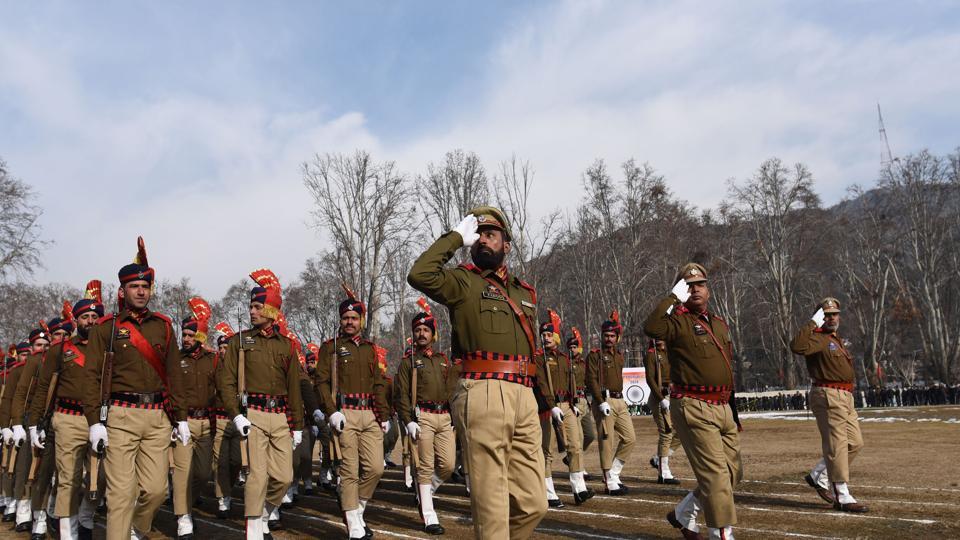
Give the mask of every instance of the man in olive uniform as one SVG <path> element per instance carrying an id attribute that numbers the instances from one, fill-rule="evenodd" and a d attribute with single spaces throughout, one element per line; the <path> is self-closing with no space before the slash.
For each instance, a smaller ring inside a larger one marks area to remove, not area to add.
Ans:
<path id="1" fill-rule="evenodd" d="M 688 263 L 681 268 L 676 284 L 669 295 L 661 301 L 647 318 L 644 330 L 649 337 L 665 341 L 670 364 L 671 388 L 669 410 L 674 429 L 680 440 L 698 482 L 696 489 L 688 494 L 666 517 L 673 527 L 680 529 L 685 538 L 700 538 L 696 517 L 700 509 L 704 510 L 710 538 L 732 539 L 736 515 L 732 491 L 743 477 L 737 425 L 729 401 L 733 390 L 732 349 L 728 327 L 723 319 L 708 311 L 709 292 L 706 270 L 697 263 Z"/>
<path id="2" fill-rule="evenodd" d="M 669 458 L 681 444 L 680 438 L 676 437 L 670 424 L 669 411 L 669 392 L 670 378 L 669 363 L 666 358 L 666 347 L 664 341 L 652 340 L 644 357 L 645 376 L 650 392 L 648 405 L 656 425 L 658 434 L 658 440 L 657 453 L 650 459 L 651 466 L 658 470 L 658 484 L 680 484 L 679 480 L 674 478 L 669 467 Z"/>
<path id="3" fill-rule="evenodd" d="M 281 506 L 283 508 L 291 508 L 297 500 L 299 493 L 299 485 L 302 477 L 305 482 L 305 488 L 309 494 L 312 491 L 312 444 L 314 437 L 311 429 L 304 429 L 302 441 L 293 452 L 292 461 L 293 479 L 284 496 Z M 315 429 L 310 411 L 315 411 L 320 407 L 316 398 L 312 380 L 307 371 L 306 362 L 306 356 L 312 354 L 309 350 L 300 352 L 303 356 L 303 363 L 298 361 L 301 397 L 303 403 L 304 417 L 304 426 L 310 426 Z M 306 474 L 303 469 L 307 469 Z"/>
<path id="4" fill-rule="evenodd" d="M 583 346 L 582 337 L 577 328 L 573 327 L 573 335 L 567 339 L 566 344 L 576 381 L 576 407 L 579 413 L 579 419 L 581 427 L 582 440 L 574 443 L 579 444 L 582 450 L 581 456 L 585 455 L 588 448 L 596 439 L 596 426 L 589 402 L 586 387 L 586 362 L 583 353 Z M 589 478 L 585 468 L 585 459 L 581 458 L 581 470 L 579 471 L 584 479 Z"/>
<path id="5" fill-rule="evenodd" d="M 178 540 L 191 540 L 193 536 L 193 522 L 191 510 L 196 495 L 211 477 L 213 435 L 211 431 L 211 414 L 216 393 L 216 355 L 205 347 L 209 327 L 210 307 L 202 298 L 194 297 L 188 301 L 193 314 L 181 322 L 181 343 L 178 374 L 182 384 L 183 402 L 179 403 L 188 420 L 178 423 L 178 434 L 189 433 L 188 443 L 175 442 L 173 454 L 173 503 L 174 513 L 177 517 L 177 530 Z"/>
<path id="6" fill-rule="evenodd" d="M 415 482 L 425 532 L 436 535 L 444 533 L 433 504 L 433 495 L 443 482 L 449 479 L 455 464 L 455 435 L 450 415 L 449 401 L 451 381 L 456 380 L 456 371 L 452 363 L 443 353 L 434 351 L 433 346 L 437 340 L 437 323 L 424 299 L 420 299 L 421 311 L 412 320 L 413 347 L 400 362 L 396 379 L 397 393 L 397 412 L 410 438 L 410 444 L 415 445 L 418 457 Z M 414 372 L 416 377 L 414 390 Z"/>
<path id="7" fill-rule="evenodd" d="M 4 391 L 0 400 L 0 424 L 2 431 L 4 450 L 4 456 L 3 465 L 9 465 L 10 461 L 16 467 L 16 460 L 19 454 L 13 445 L 13 433 L 10 427 L 10 412 L 16 387 L 32 348 L 29 341 L 19 343 L 16 347 L 16 355 L 14 360 L 8 363 L 4 378 Z M 15 521 L 18 507 L 22 506 L 25 519 L 29 519 L 29 501 L 19 502 L 23 497 L 22 492 L 17 493 L 15 480 L 16 471 L 10 471 L 9 467 L 5 466 L 3 470 L 4 476 L 3 490 L 6 495 L 6 505 L 2 521 L 7 522 Z"/>
<path id="8" fill-rule="evenodd" d="M 85 366 L 92 381 L 85 389 L 84 410 L 89 426 L 89 440 L 94 451 L 102 446 L 105 452 L 103 466 L 106 479 L 105 497 L 109 501 L 107 519 L 107 539 L 114 540 L 145 537 L 152 528 L 153 519 L 167 492 L 168 453 L 172 423 L 164 408 L 180 413 L 182 398 L 177 371 L 179 367 L 179 353 L 170 318 L 148 309 L 156 272 L 149 266 L 142 238 L 138 238 L 138 252 L 134 261 L 119 270 L 119 312 L 104 317 L 90 331 Z M 103 379 L 105 354 L 112 349 L 114 353 L 108 379 Z M 101 394 L 109 388 L 109 401 L 101 404 Z M 185 415 L 174 420 L 187 420 Z"/>
<path id="9" fill-rule="evenodd" d="M 8 394 L 4 396 L 4 401 L 9 395 L 9 400 L 4 407 L 8 413 L 11 426 L 13 446 L 18 448 L 14 472 L 14 496 L 17 501 L 16 522 L 15 531 L 20 532 L 30 531 L 33 517 L 33 499 L 27 488 L 27 481 L 32 461 L 32 449 L 30 444 L 25 445 L 27 434 L 23 426 L 24 414 L 28 409 L 29 401 L 35 387 L 35 376 L 46 352 L 49 348 L 53 339 L 52 335 L 45 328 L 32 330 L 28 340 L 31 346 L 31 352 L 26 358 L 23 367 L 15 372 L 15 382 L 11 379 L 12 386 L 8 388 Z"/>
<path id="10" fill-rule="evenodd" d="M 12 343 L 9 347 L 0 366 L 0 403 L 5 394 L 7 375 L 11 366 L 17 362 L 17 345 Z M 2 466 L 3 460 L 0 460 L 0 507 L 4 508 L 1 513 L 6 514 L 6 507 L 10 504 L 16 505 L 10 497 L 12 488 L 8 488 L 7 475 L 6 467 Z M 6 457 L 8 450 L 0 437 L 0 447 L 2 447 L 2 452 L 0 456 Z M 9 431 L 5 427 L 0 432 Z"/>
<path id="11" fill-rule="evenodd" d="M 594 414 L 598 424 L 601 467 L 603 471 L 607 495 L 620 496 L 628 494 L 628 489 L 620 481 L 620 474 L 635 443 L 635 434 L 631 418 L 623 397 L 623 376 L 624 358 L 617 347 L 623 331 L 618 312 L 614 309 L 609 320 L 604 321 L 601 326 L 602 350 L 592 350 L 586 360 L 587 368 L 586 383 L 594 404 Z"/>
<path id="12" fill-rule="evenodd" d="M 281 333 L 276 323 L 281 316 L 282 295 L 279 281 L 271 270 L 258 269 L 250 275 L 257 284 L 251 291 L 249 314 L 253 328 L 230 337 L 217 382 L 219 395 L 240 436 L 246 438 L 249 449 L 249 471 L 244 488 L 244 513 L 246 520 L 246 539 L 259 540 L 268 537 L 271 517 L 276 516 L 283 497 L 293 478 L 292 459 L 293 450 L 302 442 L 303 408 L 300 391 L 300 373 L 296 344 Z M 240 350 L 244 353 L 244 388 L 239 387 Z M 292 440 L 287 418 L 288 413 L 292 420 Z"/>
<path id="13" fill-rule="evenodd" d="M 569 358 L 560 351 L 561 335 L 560 318 L 550 309 L 550 320 L 540 325 L 540 331 L 543 353 L 536 356 L 538 387 L 550 415 L 540 422 L 543 435 L 543 451 L 545 459 L 544 479 L 549 507 L 563 507 L 554 487 L 552 466 L 554 451 L 557 445 L 554 423 L 560 423 L 562 427 L 562 436 L 566 446 L 566 461 L 569 468 L 569 479 L 576 504 L 579 505 L 594 496 L 593 490 L 588 489 L 582 475 L 581 441 L 583 437 L 580 426 L 579 413 L 574 404 L 575 394 L 575 378 Z"/>
<path id="14" fill-rule="evenodd" d="M 477 538 L 528 538 L 547 512 L 543 469 L 542 436 L 533 389 L 537 370 L 531 359 L 535 349 L 536 295 L 534 289 L 509 273 L 504 261 L 511 250 L 509 224 L 500 210 L 490 207 L 479 207 L 470 212 L 455 229 L 438 238 L 416 261 L 408 276 L 408 283 L 431 299 L 448 307 L 452 326 L 452 356 L 462 360 L 462 373 L 452 404 L 454 421 L 463 443 L 463 456 L 470 479 L 471 511 Z M 469 247 L 473 263 L 450 269 L 443 267 L 460 247 Z"/>
<path id="15" fill-rule="evenodd" d="M 340 324 L 338 337 L 322 344 L 319 351 L 315 385 L 322 412 L 339 440 L 341 456 L 339 496 L 349 538 L 371 538 L 373 532 L 366 526 L 363 514 L 383 472 L 383 434 L 389 427 L 387 416 L 388 407 L 385 392 L 385 382 L 378 358 L 386 352 L 361 336 L 365 323 L 365 305 L 345 286 L 348 297 L 339 304 Z M 336 396 L 333 391 L 333 370 L 335 366 L 336 372 Z"/>
<path id="16" fill-rule="evenodd" d="M 792 352 L 805 356 L 808 372 L 812 380 L 812 388 L 809 395 L 810 408 L 816 419 L 822 442 L 823 457 L 805 479 L 823 499 L 831 503 L 835 509 L 850 512 L 867 512 L 868 508 L 855 500 L 849 492 L 849 466 L 863 446 L 863 441 L 853 397 L 855 374 L 852 356 L 843 340 L 836 334 L 840 324 L 840 304 L 837 299 L 829 297 L 823 300 L 811 320 L 800 329 L 791 343 Z"/>
<path id="17" fill-rule="evenodd" d="M 93 516 L 96 504 L 84 496 L 83 476 L 87 453 L 88 424 L 84 417 L 83 400 L 91 380 L 85 366 L 87 359 L 88 339 L 90 330 L 105 313 L 101 300 L 101 282 L 93 279 L 87 285 L 84 297 L 72 306 L 71 316 L 76 325 L 77 336 L 61 341 L 50 348 L 38 374 L 35 395 L 28 412 L 31 434 L 37 448 L 51 447 L 55 449 L 55 462 L 58 479 L 54 514 L 59 520 L 60 540 L 93 538 Z M 50 409 L 46 409 L 46 400 L 55 372 L 57 377 Z M 56 439 L 47 439 L 43 425 L 51 426 Z M 52 418 L 44 417 L 52 411 Z"/>
<path id="18" fill-rule="evenodd" d="M 224 520 L 228 517 L 232 502 L 231 492 L 234 481 L 239 475 L 245 483 L 245 478 L 240 470 L 241 463 L 240 450 L 240 437 L 235 425 L 225 411 L 219 391 L 217 391 L 213 402 L 214 433 L 212 449 L 212 461 L 211 466 L 214 473 L 214 493 L 218 503 L 217 517 Z M 228 340 L 235 334 L 227 323 L 221 322 L 216 325 L 216 329 L 221 335 L 217 337 L 218 351 L 216 360 L 215 381 L 219 384 L 220 372 L 223 364 L 222 360 L 226 351 Z M 243 485 L 242 481 L 237 484 Z"/>

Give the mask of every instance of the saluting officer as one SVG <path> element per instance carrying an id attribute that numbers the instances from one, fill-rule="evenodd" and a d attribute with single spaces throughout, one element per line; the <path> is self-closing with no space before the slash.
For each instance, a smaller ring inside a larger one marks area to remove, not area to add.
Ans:
<path id="1" fill-rule="evenodd" d="M 542 436 L 533 389 L 537 369 L 531 360 L 535 350 L 536 295 L 533 288 L 508 272 L 504 259 L 511 249 L 509 224 L 501 211 L 491 207 L 480 207 L 471 211 L 456 228 L 437 239 L 416 261 L 408 276 L 410 285 L 449 309 L 452 328 L 452 356 L 462 360 L 462 373 L 452 404 L 454 421 L 463 443 L 463 456 L 470 479 L 471 511 L 477 538 L 528 538 L 547 512 L 543 469 Z M 461 247 L 469 247 L 473 263 L 450 269 L 443 267 Z"/>
<path id="2" fill-rule="evenodd" d="M 300 372 L 296 344 L 282 333 L 276 322 L 281 318 L 282 295 L 279 281 L 274 273 L 267 269 L 257 269 L 249 275 L 258 285 L 252 288 L 249 309 L 252 328 L 229 338 L 216 385 L 227 413 L 231 417 L 240 436 L 247 438 L 249 453 L 249 472 L 244 487 L 244 513 L 246 521 L 246 539 L 259 540 L 270 535 L 270 528 L 279 526 L 279 506 L 293 477 L 292 456 L 294 449 L 302 442 L 303 408 L 300 392 Z M 245 387 L 239 387 L 239 363 L 241 349 L 244 353 Z M 292 426 L 288 425 L 288 413 L 292 420 Z M 246 411 L 240 410 L 245 399 Z"/>
<path id="3" fill-rule="evenodd" d="M 823 457 L 805 479 L 818 493 L 837 510 L 860 513 L 868 511 L 868 507 L 856 501 L 849 492 L 848 484 L 850 464 L 864 445 L 853 397 L 855 374 L 852 356 L 845 342 L 837 333 L 840 323 L 840 303 L 836 298 L 828 297 L 821 301 L 812 319 L 800 329 L 790 344 L 792 351 L 805 357 L 808 372 L 812 380 L 812 388 L 809 394 L 810 409 L 816 418 L 822 444 Z"/>
<path id="4" fill-rule="evenodd" d="M 339 305 L 340 325 L 338 337 L 325 342 L 319 350 L 315 386 L 322 411 L 339 440 L 341 453 L 340 474 L 340 502 L 349 538 L 371 538 L 373 532 L 366 526 L 363 514 L 367 503 L 373 495 L 383 471 L 383 434 L 389 427 L 383 372 L 378 358 L 387 352 L 362 336 L 366 312 L 365 307 L 350 289 L 345 286 L 348 297 Z M 336 361 L 337 391 L 334 397 L 332 371 Z"/>
<path id="5" fill-rule="evenodd" d="M 709 292 L 706 270 L 697 263 L 688 263 L 681 268 L 677 282 L 670 294 L 658 304 L 647 318 L 644 330 L 647 335 L 666 343 L 671 375 L 670 411 L 673 428 L 680 440 L 699 484 L 667 516 L 668 521 L 687 538 L 699 538 L 699 527 L 696 520 L 700 508 L 704 510 L 710 538 L 734 539 L 732 527 L 736 522 L 733 490 L 742 478 L 742 465 L 739 447 L 738 427 L 729 403 L 733 389 L 732 346 L 726 321 L 708 310 Z"/>
<path id="6" fill-rule="evenodd" d="M 443 482 L 449 479 L 454 469 L 456 445 L 449 404 L 452 382 L 457 380 L 457 371 L 450 360 L 441 352 L 432 350 L 438 338 L 436 321 L 426 300 L 421 298 L 418 302 L 422 310 L 412 319 L 413 346 L 400 362 L 396 379 L 398 415 L 417 450 L 419 460 L 416 464 L 416 485 L 425 532 L 437 535 L 445 533 L 433 505 L 433 495 Z M 415 403 L 413 393 L 414 371 L 416 375 Z"/>
<path id="7" fill-rule="evenodd" d="M 614 310 L 611 314 L 610 319 L 603 322 L 601 328 L 602 348 L 591 351 L 586 360 L 587 367 L 586 384 L 593 399 L 595 416 L 600 434 L 599 442 L 601 466 L 606 486 L 605 491 L 608 495 L 621 496 L 628 493 L 628 488 L 620 482 L 620 474 L 635 443 L 635 434 L 631 418 L 623 397 L 623 381 L 622 372 L 625 361 L 617 346 L 623 333 L 618 311 Z"/>
<path id="8" fill-rule="evenodd" d="M 650 460 L 651 466 L 658 471 L 658 484 L 680 484 L 679 480 L 674 478 L 669 467 L 669 458 L 681 444 L 680 437 L 676 437 L 670 424 L 669 411 L 669 392 L 670 378 L 669 363 L 666 358 L 666 347 L 664 341 L 652 340 L 644 357 L 645 377 L 651 393 L 647 403 L 658 431 L 658 442 L 656 454 Z"/>
<path id="9" fill-rule="evenodd" d="M 176 444 L 173 451 L 174 465 L 172 478 L 174 515 L 178 516 L 177 525 L 178 540 L 191 540 L 193 536 L 193 523 L 191 509 L 196 496 L 210 478 L 213 447 L 213 434 L 211 430 L 211 417 L 216 391 L 216 355 L 206 348 L 206 343 L 210 317 L 212 312 L 206 301 L 197 296 L 188 300 L 192 315 L 184 319 L 181 326 L 181 344 L 178 374 L 182 382 L 184 401 L 179 405 L 186 410 L 187 421 L 178 424 L 178 433 L 190 432 L 189 444 Z"/>
<path id="10" fill-rule="evenodd" d="M 91 448 L 96 451 L 101 444 L 105 447 L 104 470 L 106 481 L 105 497 L 109 501 L 107 519 L 107 540 L 142 538 L 151 531 L 154 515 L 166 496 L 171 421 L 165 412 L 165 407 L 178 412 L 182 399 L 178 377 L 179 355 L 170 318 L 148 309 L 156 272 L 148 264 L 143 239 L 138 237 L 138 252 L 134 262 L 119 270 L 119 312 L 103 318 L 91 329 L 85 366 L 93 382 L 86 387 L 84 409 L 88 423 Z M 111 347 L 114 353 L 110 380 L 102 380 L 104 355 Z M 101 411 L 101 389 L 109 389 L 108 410 Z M 186 420 L 185 415 L 173 420 Z"/>

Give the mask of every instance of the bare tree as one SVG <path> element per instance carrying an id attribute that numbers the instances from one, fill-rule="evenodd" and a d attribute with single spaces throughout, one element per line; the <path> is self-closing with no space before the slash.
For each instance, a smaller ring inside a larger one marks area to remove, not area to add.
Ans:
<path id="1" fill-rule="evenodd" d="M 429 221 L 434 237 L 451 230 L 471 209 L 487 204 L 490 199 L 489 181 L 484 168 L 477 155 L 471 152 L 467 153 L 460 149 L 447 152 L 441 164 L 429 163 L 427 167 L 427 175 L 418 177 L 417 184 L 420 204 Z"/>
<path id="2" fill-rule="evenodd" d="M 40 252 L 49 242 L 41 239 L 39 219 L 43 211 L 31 201 L 36 197 L 30 186 L 11 175 L 8 171 L 6 162 L 0 159 L 0 230 L 0 280 L 13 276 L 24 277 L 33 273 L 35 269 L 42 266 Z"/>
<path id="3" fill-rule="evenodd" d="M 73 303 L 80 299 L 82 292 L 77 288 L 61 283 L 50 283 L 37 285 L 21 282 L 0 283 L 0 298 L 4 298 L 0 305 L 0 343 L 5 354 L 7 346 L 26 340 L 30 331 L 38 327 L 41 320 L 45 322 L 60 315 L 64 300 Z"/>
<path id="4" fill-rule="evenodd" d="M 395 162 L 389 161 L 376 163 L 366 151 L 357 151 L 351 155 L 337 154 L 316 155 L 312 161 L 302 165 L 303 181 L 314 200 L 315 207 L 312 212 L 316 225 L 325 229 L 330 235 L 334 246 L 332 251 L 340 279 L 352 287 L 367 305 L 369 322 L 367 332 L 375 336 L 379 327 L 374 323 L 383 303 L 382 290 L 386 276 L 386 263 L 394 254 L 390 249 L 402 245 L 420 225 L 412 208 L 410 182 L 396 170 Z"/>

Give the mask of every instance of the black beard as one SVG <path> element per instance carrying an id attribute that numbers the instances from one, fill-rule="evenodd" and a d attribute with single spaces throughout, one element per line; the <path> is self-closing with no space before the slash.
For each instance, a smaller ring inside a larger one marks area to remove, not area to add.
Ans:
<path id="1" fill-rule="evenodd" d="M 88 339 L 89 333 L 89 329 L 86 327 L 80 327 L 78 326 L 77 330 L 77 334 L 79 335 L 81 339 L 86 340 Z"/>
<path id="2" fill-rule="evenodd" d="M 505 258 L 505 252 L 501 251 L 496 253 L 486 248 L 480 248 L 472 258 L 476 265 L 483 270 L 496 270 L 501 267 Z"/>
<path id="3" fill-rule="evenodd" d="M 308 369 L 307 367 L 307 372 L 310 376 L 311 375 L 315 374 L 316 370 L 316 368 L 314 367 L 309 367 Z"/>

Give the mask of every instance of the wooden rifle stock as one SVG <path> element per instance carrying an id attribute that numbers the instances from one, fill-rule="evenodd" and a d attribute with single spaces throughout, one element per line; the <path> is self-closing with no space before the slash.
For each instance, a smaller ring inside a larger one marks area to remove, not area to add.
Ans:
<path id="1" fill-rule="evenodd" d="M 238 315 L 238 340 L 239 344 L 238 359 L 238 388 L 240 403 L 240 411 L 245 417 L 247 413 L 247 398 L 245 370 L 245 350 L 243 345 L 242 330 L 241 322 Z M 240 443 L 241 465 L 241 470 L 245 475 L 249 473 L 250 467 L 250 459 L 249 438 L 241 433 Z"/>

